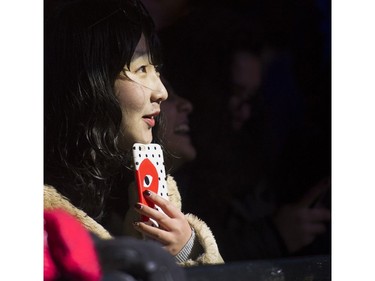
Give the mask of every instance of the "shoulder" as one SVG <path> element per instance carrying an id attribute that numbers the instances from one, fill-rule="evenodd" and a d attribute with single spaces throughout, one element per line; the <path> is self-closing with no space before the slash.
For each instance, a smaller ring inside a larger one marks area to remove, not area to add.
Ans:
<path id="1" fill-rule="evenodd" d="M 44 210 L 48 210 L 61 209 L 67 212 L 72 215 L 81 222 L 85 228 L 103 238 L 111 238 L 111 235 L 97 222 L 89 216 L 82 210 L 73 205 L 68 199 L 61 194 L 52 186 L 48 185 L 44 185 Z"/>
<path id="2" fill-rule="evenodd" d="M 44 209 L 64 208 L 64 206 L 68 207 L 72 206 L 71 203 L 52 186 L 48 185 L 44 185 L 43 197 L 44 201 Z"/>

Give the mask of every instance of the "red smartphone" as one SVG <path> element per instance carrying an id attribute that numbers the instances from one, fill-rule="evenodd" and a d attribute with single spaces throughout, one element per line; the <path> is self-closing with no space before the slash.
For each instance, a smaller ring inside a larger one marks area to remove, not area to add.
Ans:
<path id="1" fill-rule="evenodd" d="M 138 196 L 139 202 L 157 210 L 163 212 L 161 208 L 151 202 L 147 201 L 143 195 L 143 191 L 150 190 L 156 193 L 162 197 L 168 200 L 166 177 L 163 152 L 160 145 L 156 144 L 148 144 L 134 143 L 132 150 L 133 159 L 135 170 L 135 176 L 138 192 Z M 147 221 L 151 220 L 156 226 L 158 226 L 157 222 L 145 216 L 142 216 L 141 221 Z"/>

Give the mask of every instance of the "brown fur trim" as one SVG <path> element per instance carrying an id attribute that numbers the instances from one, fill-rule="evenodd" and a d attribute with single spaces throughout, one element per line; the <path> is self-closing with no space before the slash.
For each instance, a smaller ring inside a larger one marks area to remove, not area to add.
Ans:
<path id="1" fill-rule="evenodd" d="M 206 224 L 206 223 L 194 215 L 190 214 L 185 214 L 187 219 L 192 228 L 194 228 L 196 235 L 196 237 L 203 248 L 204 253 L 195 260 L 188 260 L 180 265 L 189 266 L 201 264 L 220 264 L 224 262 L 221 256 L 213 234 L 209 227 Z M 176 181 L 174 180 L 172 176 L 168 176 L 167 180 L 169 200 L 177 207 L 181 210 L 182 202 L 180 193 L 179 193 Z"/>
<path id="2" fill-rule="evenodd" d="M 62 209 L 72 215 L 83 224 L 86 229 L 103 239 L 107 239 L 112 238 L 108 231 L 106 230 L 98 223 L 81 210 L 72 205 L 67 198 L 61 195 L 54 187 L 45 184 L 44 189 L 44 210 L 58 209 Z"/>
<path id="3" fill-rule="evenodd" d="M 169 175 L 167 178 L 167 183 L 169 200 L 180 210 L 181 210 L 182 203 L 181 202 L 181 196 L 178 190 L 177 184 L 173 177 Z"/>
<path id="4" fill-rule="evenodd" d="M 223 264 L 224 261 L 220 254 L 216 241 L 212 232 L 205 222 L 200 219 L 192 214 L 186 214 L 185 216 L 190 224 L 194 229 L 196 234 L 196 238 L 199 242 L 202 247 L 203 247 L 204 253 L 195 260 L 189 260 L 182 264 L 183 265 L 187 266 L 205 264 Z"/>

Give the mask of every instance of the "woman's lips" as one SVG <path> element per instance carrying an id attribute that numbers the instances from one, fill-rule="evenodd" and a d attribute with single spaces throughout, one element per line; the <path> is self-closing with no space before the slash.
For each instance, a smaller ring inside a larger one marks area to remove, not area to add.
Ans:
<path id="1" fill-rule="evenodd" d="M 156 124 L 155 117 L 159 115 L 160 113 L 161 112 L 157 111 L 153 113 L 148 115 L 145 115 L 142 117 L 145 122 L 147 123 L 150 128 L 153 128 L 155 125 Z"/>
<path id="2" fill-rule="evenodd" d="M 153 128 L 155 125 L 155 120 L 153 116 L 146 116 L 142 118 L 144 119 L 143 120 L 147 123 L 149 127 Z"/>
<path id="3" fill-rule="evenodd" d="M 188 124 L 186 123 L 184 123 L 179 125 L 174 128 L 174 132 L 175 134 L 188 135 L 190 132 L 190 128 Z"/>

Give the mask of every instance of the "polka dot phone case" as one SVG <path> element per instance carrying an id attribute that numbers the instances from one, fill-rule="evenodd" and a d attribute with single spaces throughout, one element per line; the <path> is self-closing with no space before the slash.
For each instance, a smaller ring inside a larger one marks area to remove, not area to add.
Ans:
<path id="1" fill-rule="evenodd" d="M 156 193 L 160 196 L 168 200 L 167 192 L 166 175 L 165 171 L 164 162 L 163 152 L 160 145 L 156 144 L 145 144 L 135 143 L 133 146 L 133 158 L 135 170 L 135 176 L 138 189 L 138 194 L 139 202 L 157 210 L 163 212 L 163 210 L 156 205 L 146 200 L 143 195 L 143 191 L 150 190 Z M 146 221 L 151 220 L 157 227 L 158 225 L 154 220 L 147 218 L 149 217 L 142 216 L 142 221 Z"/>

